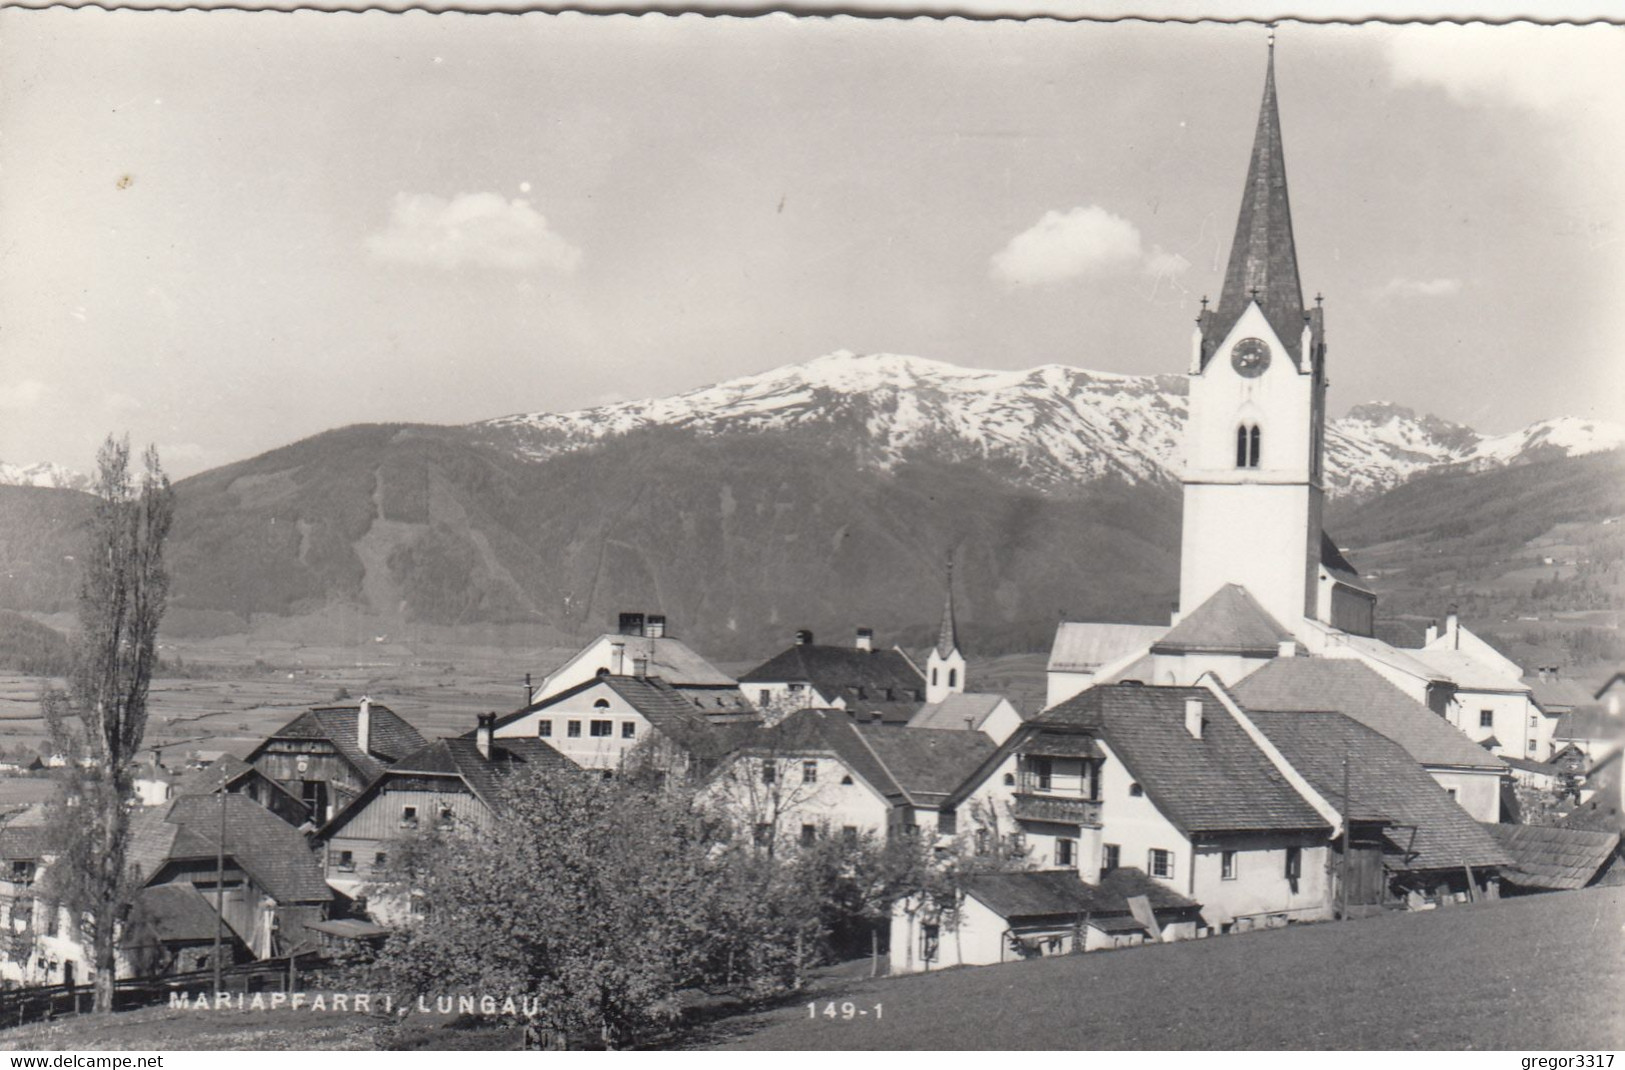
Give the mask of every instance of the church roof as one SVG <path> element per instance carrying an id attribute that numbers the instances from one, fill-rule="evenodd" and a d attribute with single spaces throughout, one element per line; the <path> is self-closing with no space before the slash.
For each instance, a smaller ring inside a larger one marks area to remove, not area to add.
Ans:
<path id="1" fill-rule="evenodd" d="M 1205 363 L 1211 348 L 1221 342 L 1255 299 L 1280 340 L 1295 353 L 1304 325 L 1304 308 L 1293 236 L 1276 93 L 1272 46 L 1244 193 L 1223 286 L 1216 309 L 1203 325 Z"/>
<path id="2" fill-rule="evenodd" d="M 1219 589 L 1156 642 L 1151 649 L 1154 654 L 1213 653 L 1271 656 L 1278 654 L 1281 642 L 1293 636 L 1262 607 L 1245 588 L 1235 584 L 1227 584 Z"/>
<path id="3" fill-rule="evenodd" d="M 938 640 L 935 649 L 936 654 L 945 659 L 959 647 L 953 600 L 953 575 L 952 564 L 950 560 L 947 573 L 947 590 L 942 618 L 940 623 Z"/>
<path id="4" fill-rule="evenodd" d="M 1091 672 L 1136 650 L 1144 650 L 1168 631 L 1168 626 L 1085 622 L 1063 622 L 1058 626 L 1047 667 L 1048 671 Z"/>

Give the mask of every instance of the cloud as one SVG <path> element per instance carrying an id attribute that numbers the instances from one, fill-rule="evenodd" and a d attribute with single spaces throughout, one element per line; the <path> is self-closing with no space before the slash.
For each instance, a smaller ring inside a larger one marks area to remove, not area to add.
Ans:
<path id="1" fill-rule="evenodd" d="M 1154 247 L 1148 254 L 1144 249 L 1140 233 L 1133 223 L 1097 205 L 1075 207 L 1065 212 L 1048 210 L 1036 224 L 1012 238 L 990 261 L 990 275 L 1008 284 L 1020 286 L 1049 284 L 1077 277 L 1124 271 L 1141 271 L 1160 276 L 1176 275 L 1190 267 L 1185 258 Z"/>
<path id="2" fill-rule="evenodd" d="M 1436 297 L 1454 295 L 1462 289 L 1461 279 L 1443 277 L 1423 280 L 1396 276 L 1375 291 L 1376 297 Z"/>
<path id="3" fill-rule="evenodd" d="M 1387 55 L 1392 79 L 1397 86 L 1431 86 L 1443 89 L 1458 103 L 1510 105 L 1539 113 L 1582 120 L 1587 110 L 1597 119 L 1612 116 L 1625 92 L 1625 41 L 1615 27 L 1477 26 L 1409 26 L 1398 29 L 1387 40 Z"/>
<path id="4" fill-rule="evenodd" d="M 495 193 L 460 194 L 448 201 L 431 194 L 401 193 L 395 195 L 387 228 L 365 239 L 372 257 L 382 262 L 454 270 L 465 265 L 521 272 L 547 270 L 564 275 L 574 272 L 582 252 L 550 227 L 547 220 L 523 198 L 510 201 Z"/>
<path id="5" fill-rule="evenodd" d="M 35 379 L 23 379 L 10 384 L 0 384 L 0 409 L 22 410 L 34 407 L 44 400 L 51 388 L 45 382 Z"/>

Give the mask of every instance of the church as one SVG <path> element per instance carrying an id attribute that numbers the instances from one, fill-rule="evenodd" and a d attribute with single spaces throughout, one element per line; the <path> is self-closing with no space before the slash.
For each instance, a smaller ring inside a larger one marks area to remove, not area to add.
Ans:
<path id="1" fill-rule="evenodd" d="M 1049 664 L 1047 705 L 1053 706 L 1098 683 L 1130 682 L 1191 686 L 1210 673 L 1245 700 L 1244 681 L 1268 666 L 1268 685 L 1252 689 L 1279 709 L 1342 711 L 1382 733 L 1427 739 L 1414 746 L 1397 737 L 1478 820 L 1497 820 L 1499 781 L 1507 769 L 1496 754 L 1544 760 L 1551 738 L 1518 670 L 1455 620 L 1419 650 L 1399 649 L 1375 637 L 1377 597 L 1323 527 L 1328 349 L 1323 299 L 1305 302 L 1290 208 L 1272 39 L 1261 104 L 1232 244 L 1218 301 L 1203 300 L 1189 351 L 1179 601 L 1168 626 L 1067 621 L 1058 629 Z M 1405 725 L 1369 723 L 1375 706 Z M 1312 663 L 1324 660 L 1352 661 L 1330 675 Z"/>

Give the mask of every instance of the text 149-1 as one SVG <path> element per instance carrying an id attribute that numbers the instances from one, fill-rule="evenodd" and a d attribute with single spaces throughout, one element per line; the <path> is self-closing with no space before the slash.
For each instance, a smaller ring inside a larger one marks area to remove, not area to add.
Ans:
<path id="1" fill-rule="evenodd" d="M 861 1007 L 850 1001 L 839 1002 L 832 1001 L 822 1002 L 814 1001 L 807 1004 L 810 1018 L 815 1019 L 821 1016 L 826 1018 L 850 1021 L 860 1018 L 872 1017 L 879 1019 L 883 1017 L 883 1005 L 878 1003 L 865 1007 Z"/>

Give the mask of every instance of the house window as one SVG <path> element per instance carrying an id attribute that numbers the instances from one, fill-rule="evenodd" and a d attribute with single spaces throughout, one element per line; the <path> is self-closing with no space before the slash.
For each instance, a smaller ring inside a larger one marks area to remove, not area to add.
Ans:
<path id="1" fill-rule="evenodd" d="M 1135 797 L 1142 797 L 1144 793 L 1142 786 L 1137 782 L 1132 782 L 1129 786 L 1129 795 Z"/>
<path id="2" fill-rule="evenodd" d="M 1494 713 L 1493 709 L 1482 709 L 1480 712 L 1480 727 L 1485 728 L 1493 728 L 1494 724 Z"/>
<path id="3" fill-rule="evenodd" d="M 613 733 L 613 722 L 608 720 L 595 720 L 590 721 L 590 736 L 597 738 L 610 737 Z"/>
<path id="4" fill-rule="evenodd" d="M 974 834 L 974 853 L 978 856 L 987 856 L 990 852 L 990 832 L 985 828 L 977 828 Z"/>
<path id="5" fill-rule="evenodd" d="M 400 825 L 404 828 L 416 828 L 418 824 L 417 810 L 415 806 L 403 806 L 402 811 Z"/>
<path id="6" fill-rule="evenodd" d="M 937 824 L 939 834 L 952 836 L 957 833 L 957 812 L 951 809 L 939 811 Z"/>
<path id="7" fill-rule="evenodd" d="M 1120 867 L 1120 846 L 1115 844 L 1104 844 L 1103 849 L 1102 865 L 1101 870 L 1103 874 L 1108 873 Z"/>
<path id="8" fill-rule="evenodd" d="M 581 735 L 581 722 L 578 720 L 571 720 L 567 722 L 567 737 L 572 738 L 579 738 Z"/>
<path id="9" fill-rule="evenodd" d="M 635 722 L 630 721 L 622 723 L 621 735 L 623 739 L 631 739 L 635 738 L 636 730 L 636 726 Z"/>
<path id="10" fill-rule="evenodd" d="M 812 784 L 817 782 L 818 764 L 816 760 L 804 760 L 802 763 L 802 782 L 805 784 Z"/>
<path id="11" fill-rule="evenodd" d="M 593 710 L 607 710 L 611 707 L 608 699 L 600 698 L 593 703 Z"/>
<path id="12" fill-rule="evenodd" d="M 758 705 L 762 707 L 769 706 L 772 702 L 770 689 L 759 689 L 758 694 Z"/>
<path id="13" fill-rule="evenodd" d="M 802 847 L 809 847 L 815 844 L 817 840 L 817 826 L 813 824 L 804 824 L 800 825 L 800 832 L 799 841 Z"/>
<path id="14" fill-rule="evenodd" d="M 13 860 L 10 864 L 8 878 L 12 883 L 30 884 L 34 881 L 36 873 L 36 863 L 28 861 Z"/>
<path id="15" fill-rule="evenodd" d="M 1148 853 L 1148 871 L 1151 876 L 1171 880 L 1174 876 L 1174 856 L 1172 851 L 1161 849 L 1151 849 Z"/>
<path id="16" fill-rule="evenodd" d="M 939 954 L 940 936 L 940 929 L 938 924 L 922 924 L 921 929 L 921 946 L 920 950 L 922 962 L 935 962 Z"/>
<path id="17" fill-rule="evenodd" d="M 754 830 L 754 841 L 757 847 L 765 847 L 771 844 L 773 837 L 773 826 L 769 823 L 757 823 Z"/>
<path id="18" fill-rule="evenodd" d="M 455 817 L 453 810 L 450 806 L 442 806 L 439 808 L 438 821 L 438 827 L 442 829 L 450 829 L 454 823 Z"/>
<path id="19" fill-rule="evenodd" d="M 840 783 L 844 786 L 850 786 L 854 784 L 854 780 L 850 773 L 842 776 Z"/>
<path id="20" fill-rule="evenodd" d="M 1075 865 L 1076 842 L 1071 839 L 1057 839 L 1056 846 L 1055 859 L 1057 866 L 1069 867 Z"/>
<path id="21" fill-rule="evenodd" d="M 842 827 L 842 840 L 844 844 L 850 845 L 854 845 L 858 842 L 859 836 L 859 829 L 855 826 L 848 825 Z"/>
<path id="22" fill-rule="evenodd" d="M 1237 876 L 1236 866 L 1237 858 L 1235 851 L 1226 850 L 1221 852 L 1221 880 L 1235 880 Z"/>
<path id="23" fill-rule="evenodd" d="M 1050 759 L 1046 757 L 1034 757 L 1029 759 L 1031 769 L 1036 778 L 1038 790 L 1047 791 L 1051 789 L 1053 781 L 1053 765 Z"/>
<path id="24" fill-rule="evenodd" d="M 382 851 L 377 851 L 374 856 L 373 864 L 375 868 L 384 868 L 387 864 L 387 853 Z M 356 901 L 361 903 L 361 898 Z M 364 910 L 364 906 L 359 908 Z"/>
<path id="25" fill-rule="evenodd" d="M 771 761 L 763 762 L 762 773 L 762 783 L 770 785 L 776 783 L 776 764 Z"/>
<path id="26" fill-rule="evenodd" d="M 550 738 L 552 734 L 553 723 L 551 719 L 542 719 L 537 722 L 537 733 L 539 738 Z"/>
<path id="27" fill-rule="evenodd" d="M 1004 786 L 1014 786 L 1016 782 L 1016 776 L 1012 773 L 1005 773 L 1003 779 Z"/>
<path id="28" fill-rule="evenodd" d="M 1529 727 L 1538 727 L 1539 719 L 1539 714 L 1532 714 L 1529 718 Z"/>
<path id="29" fill-rule="evenodd" d="M 338 855 L 337 868 L 341 871 L 353 871 L 355 867 L 353 855 L 353 852 L 349 850 L 341 850 Z"/>
<path id="30" fill-rule="evenodd" d="M 1448 797 L 1454 801 L 1457 797 L 1457 788 L 1447 788 L 1446 791 Z"/>
<path id="31" fill-rule="evenodd" d="M 1527 741 L 1527 751 L 1534 754 L 1538 749 L 1536 740 L 1532 738 Z"/>
<path id="32" fill-rule="evenodd" d="M 1302 850 L 1298 847 L 1288 847 L 1285 853 L 1285 876 L 1287 880 L 1295 883 L 1301 878 L 1302 864 Z"/>

